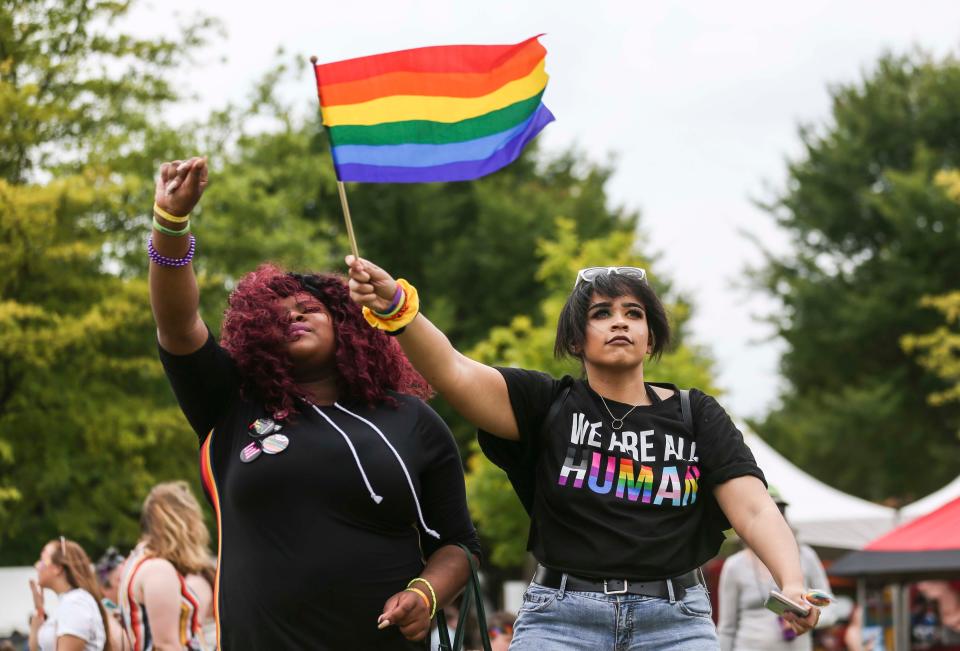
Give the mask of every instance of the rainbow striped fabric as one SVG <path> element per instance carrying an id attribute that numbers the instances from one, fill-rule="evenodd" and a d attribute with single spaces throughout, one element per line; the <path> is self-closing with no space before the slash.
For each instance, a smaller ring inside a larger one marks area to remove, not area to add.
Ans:
<path id="1" fill-rule="evenodd" d="M 340 181 L 406 183 L 458 181 L 478 178 L 502 168 L 518 158 L 524 148 L 555 116 L 540 102 L 548 79 L 545 69 L 545 49 L 536 36 L 515 45 L 470 45 L 425 47 L 370 56 L 315 66 L 323 123 L 328 128 L 336 173 Z"/>

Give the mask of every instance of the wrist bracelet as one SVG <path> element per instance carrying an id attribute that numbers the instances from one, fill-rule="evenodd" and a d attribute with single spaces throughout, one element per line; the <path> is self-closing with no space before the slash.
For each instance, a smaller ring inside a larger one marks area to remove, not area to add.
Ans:
<path id="1" fill-rule="evenodd" d="M 399 312 L 404 303 L 405 295 L 402 286 L 398 283 L 393 299 L 386 311 L 382 313 L 374 310 L 373 313 L 378 317 L 385 320 L 395 316 L 397 312 Z"/>
<path id="2" fill-rule="evenodd" d="M 364 318 L 372 327 L 389 332 L 399 330 L 413 321 L 419 311 L 419 298 L 416 288 L 402 278 L 396 281 L 399 287 L 403 288 L 404 299 L 396 313 L 388 318 L 381 317 L 365 305 L 362 310 Z"/>
<path id="3" fill-rule="evenodd" d="M 186 223 L 186 227 L 181 230 L 176 230 L 168 228 L 159 223 L 155 215 L 153 221 L 153 228 L 159 232 L 169 236 L 180 237 L 187 235 L 191 229 L 189 221 Z"/>
<path id="4" fill-rule="evenodd" d="M 188 236 L 189 238 L 189 247 L 186 255 L 181 258 L 171 258 L 158 253 L 153 244 L 152 237 L 148 239 L 147 249 L 148 255 L 151 261 L 160 266 L 177 268 L 188 265 L 193 259 L 196 248 L 196 242 L 195 238 L 192 234 Z"/>
<path id="5" fill-rule="evenodd" d="M 409 587 L 404 590 L 413 592 L 419 595 L 423 600 L 428 610 L 430 610 L 430 601 L 426 594 L 421 590 L 415 587 Z"/>
<path id="6" fill-rule="evenodd" d="M 433 602 L 430 615 L 431 620 L 434 618 L 437 607 L 437 601 L 436 594 L 432 585 L 427 579 L 420 577 L 416 577 L 409 582 L 407 587 L 411 588 L 415 582 L 421 582 L 425 584 L 429 590 Z"/>
<path id="7" fill-rule="evenodd" d="M 180 216 L 173 215 L 163 209 L 155 202 L 153 210 L 157 215 L 173 223 L 183 223 L 189 220 L 190 216 L 190 213 Z"/>

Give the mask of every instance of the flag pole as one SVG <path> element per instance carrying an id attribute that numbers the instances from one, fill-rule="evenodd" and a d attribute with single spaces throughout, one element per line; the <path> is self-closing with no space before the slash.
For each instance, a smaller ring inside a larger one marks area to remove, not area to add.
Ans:
<path id="1" fill-rule="evenodd" d="M 347 232 L 351 247 L 352 253 L 355 258 L 359 259 L 358 249 L 353 229 L 351 217 L 346 195 L 344 183 L 338 180 L 337 183 L 345 221 Z"/>
<path id="2" fill-rule="evenodd" d="M 344 183 L 338 179 L 337 181 L 338 191 L 341 203 L 346 228 L 353 256 L 358 259 L 359 257 L 358 249 L 352 223 L 349 206 L 347 199 Z M 318 89 L 318 97 L 319 95 L 319 76 L 317 72 L 316 66 L 318 59 L 315 55 L 310 57 L 310 61 L 313 66 Z M 327 131 L 332 154 L 333 141 L 329 138 L 329 131 Z"/>

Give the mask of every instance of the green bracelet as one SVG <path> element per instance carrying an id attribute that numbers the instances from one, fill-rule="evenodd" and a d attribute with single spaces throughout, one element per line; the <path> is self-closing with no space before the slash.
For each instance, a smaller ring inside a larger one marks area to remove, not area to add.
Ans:
<path id="1" fill-rule="evenodd" d="M 159 223 L 155 215 L 153 221 L 153 228 L 159 232 L 174 237 L 181 237 L 190 233 L 190 224 L 188 220 L 185 228 L 181 230 L 174 230 L 166 227 Z"/>

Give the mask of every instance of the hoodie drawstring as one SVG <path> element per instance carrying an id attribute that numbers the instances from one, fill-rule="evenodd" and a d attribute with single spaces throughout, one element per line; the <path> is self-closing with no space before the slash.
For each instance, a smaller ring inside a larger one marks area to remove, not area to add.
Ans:
<path id="1" fill-rule="evenodd" d="M 385 436 L 381 430 L 372 422 L 352 412 L 335 402 L 334 406 L 341 411 L 349 415 L 366 424 L 376 432 L 393 453 L 398 461 L 405 476 L 412 495 L 414 500 L 420 522 L 423 527 L 425 532 L 437 539 L 441 539 L 439 533 L 429 527 L 425 522 L 420 503 L 417 495 L 409 472 L 403 460 L 395 448 Z M 351 444 L 350 446 L 359 468 L 360 462 Z M 332 424 L 334 423 L 314 405 L 314 409 L 320 413 Z M 346 434 L 337 426 L 337 428 L 346 439 Z M 364 476 L 364 481 L 367 482 L 366 477 L 361 466 L 361 472 Z M 378 502 L 383 498 L 378 497 L 374 499 Z M 371 487 L 371 494 L 374 492 Z M 367 484 L 369 489 L 369 481 Z"/>
<path id="2" fill-rule="evenodd" d="M 370 494 L 371 499 L 377 504 L 381 503 L 383 499 L 382 496 L 376 494 L 370 483 L 354 447 L 346 433 L 315 405 L 311 404 L 316 412 L 321 416 L 335 429 L 339 432 L 346 442 L 354 458 L 363 480 Z"/>

